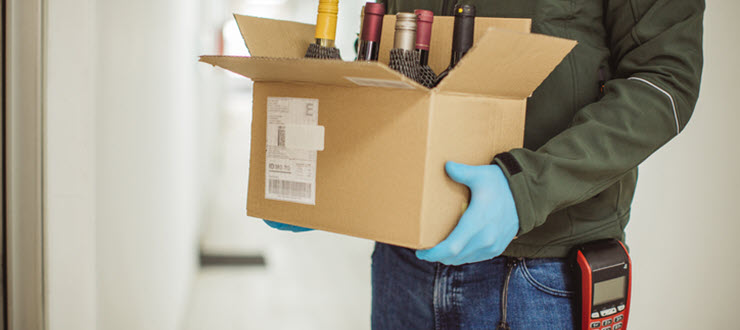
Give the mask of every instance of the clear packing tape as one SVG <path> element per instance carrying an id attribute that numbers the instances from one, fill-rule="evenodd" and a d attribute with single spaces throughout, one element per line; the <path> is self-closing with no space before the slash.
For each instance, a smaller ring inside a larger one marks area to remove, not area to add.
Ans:
<path id="1" fill-rule="evenodd" d="M 275 139 L 268 139 L 267 144 L 271 146 L 283 146 L 289 149 L 295 149 L 311 151 L 324 151 L 325 130 L 324 126 L 318 125 L 268 125 L 267 130 L 267 136 L 272 137 L 278 137 Z"/>

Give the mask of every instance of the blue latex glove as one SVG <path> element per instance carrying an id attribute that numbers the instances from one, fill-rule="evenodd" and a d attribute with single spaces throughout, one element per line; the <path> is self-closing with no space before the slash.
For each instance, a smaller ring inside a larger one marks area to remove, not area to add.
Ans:
<path id="1" fill-rule="evenodd" d="M 514 200 L 507 179 L 498 165 L 470 166 L 447 161 L 445 168 L 448 174 L 454 181 L 467 185 L 471 192 L 471 201 L 455 228 L 447 238 L 436 246 L 428 250 L 420 250 L 415 253 L 419 259 L 451 265 L 458 265 L 486 260 L 499 256 L 516 236 L 519 228 L 519 221 Z"/>
<path id="2" fill-rule="evenodd" d="M 269 226 L 276 229 L 284 231 L 291 231 L 296 233 L 301 232 L 312 231 L 313 229 L 302 227 L 287 224 L 276 222 L 271 221 L 263 219 L 264 222 Z"/>

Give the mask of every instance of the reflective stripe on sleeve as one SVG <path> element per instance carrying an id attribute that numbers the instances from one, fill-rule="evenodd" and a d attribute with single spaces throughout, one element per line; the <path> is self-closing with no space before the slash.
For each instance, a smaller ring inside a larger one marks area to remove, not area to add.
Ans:
<path id="1" fill-rule="evenodd" d="M 627 79 L 630 80 L 634 80 L 642 82 L 656 89 L 664 94 L 669 98 L 673 111 L 676 127 L 676 134 L 680 134 L 680 127 L 676 106 L 673 98 L 670 93 L 661 88 L 647 80 L 637 77 L 631 77 Z"/>

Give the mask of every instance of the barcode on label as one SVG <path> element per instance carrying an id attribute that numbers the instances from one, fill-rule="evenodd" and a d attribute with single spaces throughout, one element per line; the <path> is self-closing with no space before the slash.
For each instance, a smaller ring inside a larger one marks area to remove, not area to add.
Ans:
<path id="1" fill-rule="evenodd" d="M 280 195 L 286 197 L 298 199 L 310 198 L 312 194 L 312 186 L 310 183 L 290 181 L 282 180 L 270 179 L 269 181 L 268 192 L 271 194 Z"/>
<path id="2" fill-rule="evenodd" d="M 278 132 L 277 141 L 277 145 L 283 147 L 285 146 L 286 134 L 286 130 L 285 126 L 278 126 Z"/>

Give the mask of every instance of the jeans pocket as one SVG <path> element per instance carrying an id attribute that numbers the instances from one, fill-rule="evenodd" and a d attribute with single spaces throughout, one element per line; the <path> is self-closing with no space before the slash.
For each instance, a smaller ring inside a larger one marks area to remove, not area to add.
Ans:
<path id="1" fill-rule="evenodd" d="M 541 259 L 523 259 L 520 268 L 526 281 L 538 290 L 553 296 L 569 298 L 575 295 L 575 285 L 568 265 L 566 261 L 562 259 L 550 258 L 543 258 Z"/>

